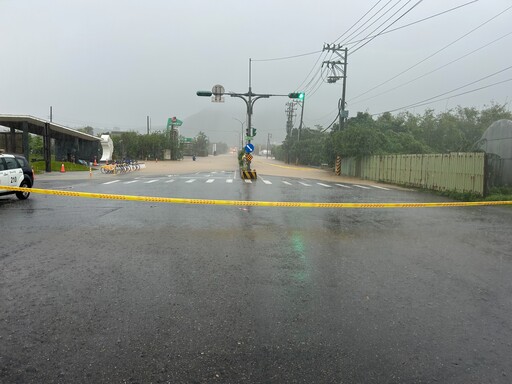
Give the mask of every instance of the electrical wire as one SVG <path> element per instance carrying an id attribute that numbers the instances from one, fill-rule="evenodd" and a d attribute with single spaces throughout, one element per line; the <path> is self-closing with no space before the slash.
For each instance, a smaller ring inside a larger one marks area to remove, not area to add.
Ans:
<path id="1" fill-rule="evenodd" d="M 381 96 L 388 93 L 400 88 L 413 82 L 425 77 L 446 67 L 467 57 L 479 51 L 512 34 L 512 31 L 478 48 L 458 58 L 451 61 L 428 72 L 413 79 L 388 90 L 362 100 L 358 101 L 352 101 L 352 104 L 359 104 L 366 101 L 373 99 L 376 97 Z"/>
<path id="2" fill-rule="evenodd" d="M 297 90 L 301 89 L 301 88 L 306 81 L 317 66 L 318 63 L 322 57 L 322 54 L 320 54 L 317 59 L 310 71 L 306 76 L 305 78 L 299 85 L 296 89 Z M 307 87 L 311 82 L 311 81 L 305 86 Z M 324 53 L 324 59 L 326 55 Z M 316 77 L 316 74 L 315 75 Z"/>
<path id="3" fill-rule="evenodd" d="M 512 77 L 508 79 L 504 80 L 491 84 L 477 88 L 464 92 L 444 98 L 427 102 L 419 104 L 415 104 L 408 106 L 388 111 L 386 112 L 394 112 L 399 110 L 422 106 L 430 104 L 441 101 L 448 100 L 452 98 L 460 96 L 479 91 L 480 90 L 488 88 L 508 82 L 512 81 Z M 378 114 L 372 114 L 372 116 L 378 115 L 383 113 L 385 112 L 382 112 Z"/>
<path id="4" fill-rule="evenodd" d="M 340 111 L 338 108 L 338 113 L 337 115 L 330 125 L 321 131 L 319 132 L 323 133 L 329 129 L 338 121 L 340 115 Z"/>
<path id="5" fill-rule="evenodd" d="M 274 61 L 285 60 L 302 57 L 320 53 L 322 53 L 322 50 L 316 50 L 318 51 L 314 51 L 306 53 L 289 56 L 273 58 L 259 59 L 251 59 L 252 61 L 257 62 L 263 62 Z"/>
<path id="6" fill-rule="evenodd" d="M 419 23 L 436 17 L 458 9 L 479 1 L 481 0 L 474 0 L 469 2 L 450 9 L 444 11 L 427 17 L 422 19 L 417 20 L 408 24 L 389 30 L 380 33 L 379 35 L 382 35 L 397 31 L 399 30 Z M 350 41 L 345 43 L 345 45 L 349 45 L 358 43 L 371 38 L 376 37 L 378 36 L 376 35 L 372 35 L 359 40 Z"/>
<path id="7" fill-rule="evenodd" d="M 473 0 L 466 3 L 460 5 L 432 15 L 397 28 L 390 30 L 381 31 L 378 35 L 367 36 L 367 37 L 363 39 L 345 43 L 345 45 L 358 43 L 375 37 L 395 31 L 414 25 L 419 23 L 445 14 L 469 5 L 479 1 L 480 0 Z M 372 9 L 382 1 L 380 0 L 369 11 L 365 13 L 363 17 L 369 14 Z M 386 7 L 390 2 L 389 0 L 379 11 Z M 337 42 L 345 33 L 336 40 Z M 354 23 L 349 30 L 355 25 Z M 358 22 L 363 19 L 361 17 Z M 364 26 L 368 21 L 363 24 Z M 309 72 L 311 73 L 314 68 Z M 310 81 L 308 85 L 312 82 Z M 376 16 L 374 15 L 372 18 Z M 361 27 L 357 28 L 360 29 Z"/>
<path id="8" fill-rule="evenodd" d="M 378 10 L 367 20 L 360 26 L 348 36 L 347 35 L 346 39 L 349 39 L 353 37 L 353 36 L 357 36 L 363 32 L 358 31 L 362 28 L 387 7 L 393 0 L 389 0 L 387 3 Z M 336 41 L 336 42 L 340 40 L 340 38 L 339 37 Z M 363 30 L 363 31 L 367 29 L 368 27 Z M 369 25 L 373 25 L 373 23 Z M 401 0 L 399 0 L 400 3 Z"/>
<path id="9" fill-rule="evenodd" d="M 309 91 L 309 97 L 307 98 L 311 99 L 311 98 L 326 81 L 325 76 L 325 71 L 322 67 L 319 78 L 317 82 Z"/>
<path id="10" fill-rule="evenodd" d="M 366 13 L 346 30 L 342 35 L 337 38 L 334 42 L 335 43 L 342 39 L 345 34 L 347 33 L 356 25 L 373 10 L 382 0 L 379 0 L 376 4 L 369 9 Z"/>
<path id="11" fill-rule="evenodd" d="M 424 0 L 420 0 L 415 4 L 399 17 L 386 27 L 380 32 L 378 34 L 371 38 L 363 44 L 357 47 L 357 45 L 353 48 L 351 49 L 351 53 L 349 54 L 352 54 L 356 52 L 368 44 L 376 38 L 382 35 L 383 31 L 384 32 L 393 25 L 410 12 Z M 411 0 L 409 0 L 409 1 L 377 28 L 378 29 L 379 28 L 386 23 L 406 6 L 410 3 Z M 373 32 L 372 33 L 376 30 L 372 31 Z"/>
<path id="12" fill-rule="evenodd" d="M 325 61 L 329 53 L 323 50 L 319 52 L 324 52 L 322 60 L 322 55 L 319 55 L 315 63 L 310 71 L 306 77 L 296 89 L 300 89 L 310 76 L 313 71 L 317 68 L 317 65 L 320 60 Z M 371 7 L 363 16 L 343 33 L 335 42 L 338 41 L 346 34 L 356 25 L 370 13 L 382 0 L 379 0 L 376 4 Z M 319 68 L 311 78 L 311 80 L 303 87 L 305 93 L 307 93 L 309 98 L 313 95 L 309 93 L 308 88 L 315 80 L 320 73 L 321 77 L 321 68 Z M 389 0 L 384 7 L 377 11 L 376 15 L 377 14 L 393 0 Z M 329 60 L 332 59 L 333 53 L 331 53 Z M 313 87 L 313 90 L 318 83 L 318 80 Z M 364 26 L 368 21 L 363 24 Z M 351 34 L 349 37 L 353 35 Z M 318 90 L 318 88 L 314 91 Z"/>
<path id="13" fill-rule="evenodd" d="M 406 106 L 401 107 L 386 111 L 387 112 L 394 112 L 399 110 L 408 109 L 414 107 L 422 106 L 436 102 L 445 100 L 481 90 L 487 88 L 504 83 L 512 80 L 512 78 L 481 87 L 465 92 L 447 97 L 447 98 L 436 100 L 440 97 L 447 95 L 451 93 L 467 87 L 474 84 L 487 79 L 512 68 L 512 66 L 508 66 L 510 67 L 505 68 L 490 75 L 486 76 L 474 81 L 446 92 L 440 94 L 417 102 Z M 385 112 L 374 114 L 371 116 L 383 114 Z"/>
<path id="14" fill-rule="evenodd" d="M 482 27 L 498 17 L 506 12 L 512 8 L 512 6 L 507 7 L 507 8 L 470 31 L 433 53 L 412 66 L 394 76 L 389 79 L 354 97 L 351 99 L 353 100 L 357 99 L 362 96 L 367 94 L 372 91 L 388 83 L 413 69 L 414 68 L 443 51 Z"/>

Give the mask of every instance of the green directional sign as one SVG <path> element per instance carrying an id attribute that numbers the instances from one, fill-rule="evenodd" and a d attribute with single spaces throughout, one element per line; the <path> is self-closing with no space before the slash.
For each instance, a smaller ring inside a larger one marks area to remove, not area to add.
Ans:
<path id="1" fill-rule="evenodd" d="M 175 117 L 171 117 L 173 118 L 168 118 L 167 129 L 169 129 L 171 127 L 178 127 L 182 125 L 183 123 L 183 122 Z"/>
<path id="2" fill-rule="evenodd" d="M 193 138 L 188 138 L 182 137 L 181 140 L 182 143 L 189 143 L 193 142 Z"/>

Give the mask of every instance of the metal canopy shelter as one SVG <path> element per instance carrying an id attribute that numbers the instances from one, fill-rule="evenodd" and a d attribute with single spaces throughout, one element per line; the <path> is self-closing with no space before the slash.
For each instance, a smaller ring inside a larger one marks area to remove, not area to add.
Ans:
<path id="1" fill-rule="evenodd" d="M 22 141 L 23 153 L 28 159 L 29 151 L 29 142 L 28 133 L 43 136 L 43 147 L 44 159 L 47 172 L 51 172 L 51 140 L 54 139 L 59 145 L 56 149 L 56 158 L 67 152 L 67 158 L 72 150 L 74 157 L 78 157 L 89 158 L 97 155 L 99 145 L 101 138 L 97 137 L 51 122 L 46 121 L 32 116 L 24 115 L 10 115 L 0 114 L 0 126 L 4 126 L 10 128 L 10 139 L 7 147 L 16 152 L 16 130 L 22 131 Z"/>

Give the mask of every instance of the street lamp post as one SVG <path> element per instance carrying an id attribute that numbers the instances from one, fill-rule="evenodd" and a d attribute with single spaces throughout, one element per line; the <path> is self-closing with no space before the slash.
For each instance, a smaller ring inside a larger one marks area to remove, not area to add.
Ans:
<path id="1" fill-rule="evenodd" d="M 246 127 L 247 135 L 247 143 L 251 145 L 251 139 L 255 136 L 256 130 L 252 126 L 251 122 L 253 110 L 253 106 L 255 102 L 259 99 L 264 98 L 269 98 L 272 96 L 287 96 L 292 98 L 291 94 L 287 95 L 275 94 L 257 94 L 252 92 L 251 79 L 252 74 L 251 71 L 251 67 L 252 59 L 249 59 L 249 88 L 247 93 L 224 92 L 224 88 L 220 86 L 214 86 L 211 92 L 209 91 L 196 91 L 197 96 L 209 97 L 214 95 L 216 99 L 224 95 L 228 95 L 232 97 L 236 97 L 240 98 L 244 101 L 246 105 L 247 117 L 247 129 Z M 250 170 L 250 161 L 247 162 L 248 170 Z M 304 93 L 300 93 L 302 99 L 303 97 Z M 299 93 L 295 94 L 299 96 Z"/>
<path id="2" fill-rule="evenodd" d="M 243 138 L 244 126 L 245 122 L 243 122 L 240 120 L 236 118 L 232 118 L 234 119 L 241 123 L 241 149 L 243 149 Z"/>

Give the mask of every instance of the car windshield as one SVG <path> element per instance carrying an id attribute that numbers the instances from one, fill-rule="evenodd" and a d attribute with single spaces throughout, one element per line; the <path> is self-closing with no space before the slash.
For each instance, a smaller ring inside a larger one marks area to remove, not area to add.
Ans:
<path id="1" fill-rule="evenodd" d="M 0 297 L 0 383 L 512 383 L 512 139 L 511 82 L 512 4 L 509 0 L 411 1 L 400 0 L 320 1 L 261 0 L 120 1 L 0 0 Z"/>

